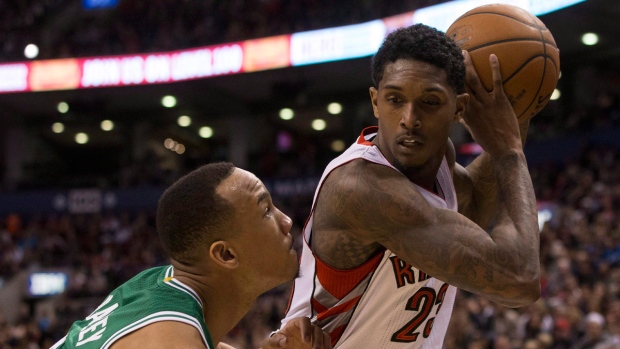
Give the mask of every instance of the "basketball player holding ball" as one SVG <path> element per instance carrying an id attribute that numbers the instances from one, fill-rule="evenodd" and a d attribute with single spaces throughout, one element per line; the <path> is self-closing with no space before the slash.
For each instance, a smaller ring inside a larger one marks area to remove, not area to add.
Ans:
<path id="1" fill-rule="evenodd" d="M 421 23 L 392 32 L 372 59 L 372 76 L 375 85 L 370 88 L 370 100 L 379 126 L 364 129 L 355 143 L 326 167 L 317 189 L 311 213 L 304 229 L 304 244 L 300 267 L 302 277 L 295 281 L 289 308 L 283 324 L 294 317 L 307 316 L 330 335 L 334 348 L 358 349 L 363 348 L 441 348 L 449 322 L 457 287 L 478 294 L 506 307 L 521 307 L 535 302 L 540 295 L 539 244 L 536 201 L 523 149 L 529 118 L 522 116 L 520 124 L 502 83 L 501 62 L 494 53 L 486 56 L 491 78 L 490 90 L 486 89 L 478 76 L 470 55 L 445 34 Z M 484 151 L 473 163 L 464 168 L 455 162 L 455 150 L 448 136 L 453 122 L 464 122 Z"/>

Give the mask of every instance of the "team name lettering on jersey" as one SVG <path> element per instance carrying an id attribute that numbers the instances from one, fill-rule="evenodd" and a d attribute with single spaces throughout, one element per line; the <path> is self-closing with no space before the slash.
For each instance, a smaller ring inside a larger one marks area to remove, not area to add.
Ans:
<path id="1" fill-rule="evenodd" d="M 109 295 L 104 301 L 93 313 L 86 318 L 86 320 L 90 320 L 89 324 L 79 332 L 78 341 L 76 346 L 80 346 L 86 343 L 100 339 L 106 329 L 108 316 L 118 307 L 118 302 L 104 309 L 101 309 L 112 300 L 113 296 Z"/>
<path id="2" fill-rule="evenodd" d="M 414 275 L 414 271 L 412 266 L 403 260 L 395 256 L 389 257 L 391 259 L 398 289 L 399 288 L 404 286 L 407 284 L 412 284 L 416 283 L 416 276 Z M 418 283 L 419 282 L 426 280 L 430 278 L 430 276 L 422 271 L 419 271 L 417 279 Z"/>

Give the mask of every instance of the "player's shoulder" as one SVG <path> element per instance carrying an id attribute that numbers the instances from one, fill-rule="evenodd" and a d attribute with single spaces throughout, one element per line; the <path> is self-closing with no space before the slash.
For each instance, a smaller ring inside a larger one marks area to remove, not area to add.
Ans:
<path id="1" fill-rule="evenodd" d="M 404 177 L 396 170 L 387 166 L 367 161 L 363 159 L 354 159 L 337 167 L 330 172 L 323 182 L 319 194 L 319 200 L 324 200 L 335 196 L 340 197 L 344 195 L 352 199 L 364 197 L 370 188 L 375 187 L 375 183 L 383 179 L 387 179 L 390 177 Z"/>
<path id="2" fill-rule="evenodd" d="M 407 187 L 417 191 L 410 181 L 400 172 L 394 168 L 386 165 L 369 161 L 362 159 L 355 159 L 340 166 L 331 171 L 328 176 L 321 185 L 318 198 L 318 204 L 328 202 L 343 204 L 343 209 L 350 209 L 364 202 L 371 203 L 380 202 L 389 198 L 395 195 L 399 195 L 403 187 Z M 355 205 L 344 205 L 343 202 L 351 204 L 355 203 Z"/>
<path id="3" fill-rule="evenodd" d="M 141 347 L 156 348 L 166 348 L 177 347 L 197 349 L 202 349 L 207 348 L 199 331 L 194 327 L 188 324 L 178 321 L 161 321 L 150 324 L 128 334 L 124 336 L 114 343 L 111 349 L 121 349 Z"/>
<path id="4" fill-rule="evenodd" d="M 402 175 L 399 171 L 389 166 L 371 161 L 361 158 L 357 158 L 343 164 L 335 168 L 326 179 L 326 183 L 328 181 L 343 184 L 356 184 L 360 181 L 365 182 L 392 176 L 401 177 Z"/>

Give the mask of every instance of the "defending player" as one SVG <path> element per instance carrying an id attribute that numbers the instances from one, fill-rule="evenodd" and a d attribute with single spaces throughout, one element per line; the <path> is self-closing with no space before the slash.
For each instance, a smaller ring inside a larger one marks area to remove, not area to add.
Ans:
<path id="1" fill-rule="evenodd" d="M 356 143 L 328 165 L 317 188 L 313 208 L 304 230 L 305 243 L 301 263 L 302 278 L 296 280 L 285 324 L 292 317 L 307 316 L 329 333 L 335 348 L 441 348 L 451 314 L 457 287 L 479 294 L 507 307 L 520 307 L 534 302 L 540 295 L 539 247 L 536 202 L 525 158 L 517 119 L 503 90 L 497 59 L 491 55 L 490 62 L 493 71 L 494 91 L 488 93 L 482 86 L 470 61 L 452 40 L 435 29 L 419 24 L 390 33 L 372 60 L 372 74 L 375 86 L 370 88 L 371 103 L 379 126 L 363 130 Z M 455 163 L 455 152 L 449 137 L 451 125 L 463 118 L 484 151 L 467 169 Z"/>
<path id="2" fill-rule="evenodd" d="M 298 271 L 297 254 L 292 247 L 291 220 L 273 205 L 269 192 L 257 177 L 228 163 L 218 163 L 204 166 L 183 177 L 166 190 L 160 199 L 157 214 L 157 230 L 163 246 L 170 256 L 172 265 L 148 269 L 114 290 L 93 313 L 84 320 L 75 322 L 67 335 L 51 348 L 107 349 L 142 348 L 198 348 L 219 349 L 232 348 L 220 341 L 248 311 L 260 294 L 295 277 Z M 263 343 L 263 348 L 331 348 L 328 336 L 304 317 L 293 321 Z"/>

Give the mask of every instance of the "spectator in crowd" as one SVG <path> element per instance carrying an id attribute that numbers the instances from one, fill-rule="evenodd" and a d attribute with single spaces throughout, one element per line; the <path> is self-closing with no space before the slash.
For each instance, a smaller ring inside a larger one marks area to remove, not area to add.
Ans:
<path id="1" fill-rule="evenodd" d="M 571 349 L 607 349 L 617 347 L 620 345 L 620 338 L 610 336 L 606 331 L 606 324 L 603 315 L 597 312 L 589 312 L 583 321 L 584 323 L 584 333 L 581 339 L 576 344 L 571 347 Z"/>

